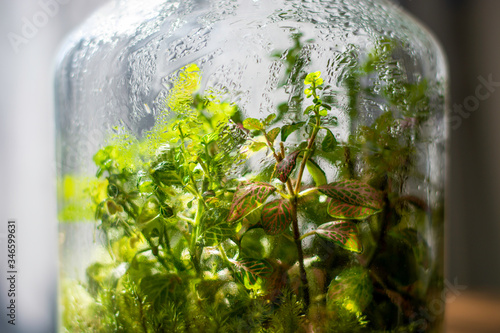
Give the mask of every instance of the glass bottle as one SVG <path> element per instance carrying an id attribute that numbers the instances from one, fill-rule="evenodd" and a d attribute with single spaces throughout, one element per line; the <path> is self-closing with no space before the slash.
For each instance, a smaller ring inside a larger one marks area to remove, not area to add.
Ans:
<path id="1" fill-rule="evenodd" d="M 447 73 L 443 53 L 431 34 L 394 4 L 383 0 L 149 0 L 118 0 L 99 11 L 68 39 L 60 54 L 55 76 L 59 186 L 61 325 L 62 331 L 125 332 L 359 332 L 441 332 L 444 311 L 443 274 L 445 123 Z"/>

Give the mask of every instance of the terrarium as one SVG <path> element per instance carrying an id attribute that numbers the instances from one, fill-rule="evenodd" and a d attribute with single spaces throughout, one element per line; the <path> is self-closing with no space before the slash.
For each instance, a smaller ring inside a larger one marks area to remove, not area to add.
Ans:
<path id="1" fill-rule="evenodd" d="M 108 4 L 71 35 L 60 54 L 55 75 L 58 167 L 60 254 L 60 330 L 70 332 L 441 332 L 444 309 L 443 288 L 443 261 L 446 77 L 445 57 L 430 33 L 391 2 L 379 0 L 152 0 L 148 1 L 124 0 Z"/>

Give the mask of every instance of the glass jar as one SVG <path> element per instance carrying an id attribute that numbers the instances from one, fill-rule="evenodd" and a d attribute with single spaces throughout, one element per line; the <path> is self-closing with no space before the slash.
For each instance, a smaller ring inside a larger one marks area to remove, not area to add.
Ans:
<path id="1" fill-rule="evenodd" d="M 441 332 L 444 310 L 443 271 L 446 63 L 440 48 L 430 33 L 388 0 L 222 0 L 150 1 L 118 0 L 99 11 L 65 43 L 55 73 L 59 185 L 61 330 L 71 332 Z"/>

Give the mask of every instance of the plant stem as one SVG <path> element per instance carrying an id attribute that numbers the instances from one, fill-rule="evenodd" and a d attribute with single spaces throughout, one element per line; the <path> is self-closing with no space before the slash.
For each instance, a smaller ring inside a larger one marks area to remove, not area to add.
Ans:
<path id="1" fill-rule="evenodd" d="M 289 189 L 292 195 L 292 224 L 294 239 L 297 249 L 299 262 L 300 276 L 303 288 L 305 306 L 307 309 L 310 303 L 310 299 L 307 275 L 305 268 L 302 244 L 302 237 L 301 237 L 298 225 L 297 209 L 298 205 L 296 193 L 300 193 L 300 185 L 307 161 L 312 150 L 316 137 L 320 127 L 320 118 L 317 113 L 316 124 L 309 140 L 308 146 L 301 163 L 294 190 Z M 289 179 L 287 185 L 290 182 Z"/>
<path id="2" fill-rule="evenodd" d="M 307 276 L 305 269 L 303 251 L 301 241 L 301 237 L 298 225 L 297 208 L 297 196 L 294 194 L 299 192 L 294 190 L 290 178 L 286 180 L 286 184 L 290 197 L 289 201 L 290 201 L 292 208 L 292 225 L 294 240 L 297 250 L 299 264 L 300 274 L 301 281 L 303 289 L 303 295 L 304 301 L 306 308 L 308 307 L 310 302 L 309 291 Z M 284 147 L 282 143 L 281 144 L 282 155 L 274 154 L 274 156 L 278 164 L 284 157 Z M 268 140 L 268 145 L 270 144 Z"/>
<path id="3" fill-rule="evenodd" d="M 201 271 L 199 266 L 198 255 L 196 249 L 196 241 L 199 235 L 199 231 L 201 222 L 201 218 L 203 214 L 204 210 L 204 204 L 205 204 L 202 198 L 198 198 L 198 208 L 195 217 L 195 221 L 192 232 L 191 237 L 190 249 L 191 259 L 195 268 L 197 275 L 200 275 Z"/>
<path id="4" fill-rule="evenodd" d="M 306 308 L 308 308 L 310 303 L 308 281 L 304 263 L 304 258 L 302 246 L 302 242 L 300 233 L 298 225 L 297 210 L 297 199 L 295 196 L 292 201 L 292 225 L 293 233 L 295 244 L 297 248 L 299 265 L 301 282 L 302 282 L 304 303 Z"/>
<path id="5" fill-rule="evenodd" d="M 189 251 L 190 249 L 191 260 L 198 276 L 200 276 L 201 272 L 199 261 L 198 254 L 196 250 L 196 241 L 199 235 L 198 234 L 200 226 L 201 218 L 206 207 L 206 204 L 203 198 L 198 189 L 197 184 L 192 174 L 189 170 L 189 180 L 192 184 L 187 184 L 186 188 L 192 186 L 193 193 L 198 200 L 198 208 L 195 217 L 191 235 L 190 246 Z M 178 130 L 179 128 L 181 143 L 182 141 L 181 150 L 185 161 L 189 160 L 185 149 L 186 145 L 184 138 L 185 137 L 179 124 Z M 206 178 L 204 177 L 202 181 L 202 185 L 204 183 Z"/>
<path id="6" fill-rule="evenodd" d="M 287 187 L 289 193 L 291 198 L 293 198 L 295 195 L 295 193 L 293 189 L 293 186 L 290 179 L 288 179 L 286 183 Z M 293 201 L 292 204 L 293 206 Z"/>
<path id="7" fill-rule="evenodd" d="M 292 205 L 293 209 L 292 214 L 292 224 L 295 243 L 298 251 L 298 255 L 301 281 L 303 286 L 304 298 L 304 302 L 307 309 L 310 303 L 310 299 L 307 275 L 305 269 L 303 252 L 302 245 L 302 238 L 299 231 L 297 213 L 298 199 L 296 195 L 292 195 Z M 309 140 L 308 146 L 301 163 L 298 176 L 295 185 L 295 190 L 291 193 L 299 193 L 300 189 L 300 185 L 307 161 L 309 158 L 318 132 L 320 127 L 320 117 L 317 113 L 316 120 L 316 124 Z"/>
<path id="8" fill-rule="evenodd" d="M 292 225 L 294 240 L 297 250 L 299 264 L 300 274 L 301 281 L 303 289 L 303 295 L 305 306 L 307 309 L 310 303 L 309 290 L 307 276 L 305 268 L 301 237 L 298 224 L 297 208 L 298 204 L 297 201 L 297 197 L 293 189 L 290 179 L 287 179 L 287 186 L 291 196 L 290 201 L 292 208 Z"/>
<path id="9" fill-rule="evenodd" d="M 315 231 L 311 231 L 311 232 L 306 233 L 300 237 L 300 240 L 302 240 L 310 236 L 312 236 L 316 234 L 316 232 Z"/>
<path id="10" fill-rule="evenodd" d="M 225 251 L 220 243 L 217 246 L 222 257 L 225 262 L 229 264 L 229 267 L 232 269 L 231 263 L 226 254 Z"/>
<path id="11" fill-rule="evenodd" d="M 300 192 L 300 186 L 303 174 L 307 161 L 309 158 L 318 132 L 320 128 L 320 117 L 317 113 L 316 118 L 316 125 L 314 128 L 312 133 L 305 153 L 300 166 L 299 172 L 295 186 L 295 192 L 298 193 Z"/>

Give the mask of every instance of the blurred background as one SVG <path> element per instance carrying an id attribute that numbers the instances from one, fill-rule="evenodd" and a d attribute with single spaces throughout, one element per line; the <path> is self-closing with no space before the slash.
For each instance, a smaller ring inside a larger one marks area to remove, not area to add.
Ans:
<path id="1" fill-rule="evenodd" d="M 57 233 L 56 214 L 52 72 L 58 48 L 65 35 L 89 16 L 91 12 L 108 1 L 102 0 L 0 0 L 0 309 L 0 332 L 55 332 L 57 325 L 56 307 L 57 277 Z M 451 284 L 475 293 L 492 297 L 500 293 L 500 135 L 500 74 L 500 42 L 497 37 L 500 33 L 500 0 L 400 0 L 397 4 L 404 7 L 432 30 L 442 44 L 448 57 L 450 73 L 450 107 L 449 148 L 447 203 L 447 278 Z M 5 241 L 8 219 L 17 219 L 18 252 L 17 311 L 16 326 L 7 325 L 6 308 L 6 262 Z M 20 39 L 13 35 L 22 36 L 26 21 L 38 20 L 40 25 Z M 52 15 L 39 15 L 44 11 Z"/>

